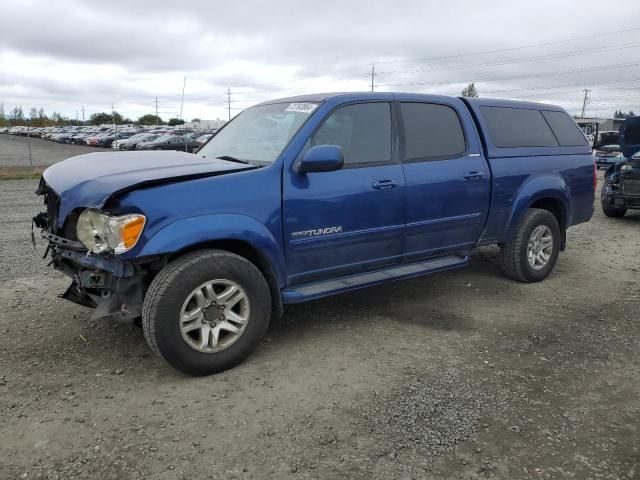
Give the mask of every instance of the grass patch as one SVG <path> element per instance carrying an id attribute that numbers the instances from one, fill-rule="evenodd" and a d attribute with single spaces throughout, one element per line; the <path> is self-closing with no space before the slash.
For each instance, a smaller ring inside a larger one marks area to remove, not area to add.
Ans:
<path id="1" fill-rule="evenodd" d="M 44 171 L 45 167 L 37 167 L 33 168 L 25 167 L 0 167 L 0 181 L 5 180 L 33 179 L 39 179 Z"/>

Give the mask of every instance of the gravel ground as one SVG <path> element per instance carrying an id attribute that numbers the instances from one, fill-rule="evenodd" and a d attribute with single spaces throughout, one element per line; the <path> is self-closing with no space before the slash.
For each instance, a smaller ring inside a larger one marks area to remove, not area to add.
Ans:
<path id="1" fill-rule="evenodd" d="M 60 144 L 38 138 L 30 138 L 5 134 L 0 134 L 0 167 L 29 167 L 29 145 L 30 143 L 32 161 L 34 166 L 48 166 L 70 157 L 93 152 L 104 151 L 104 149 L 80 145 L 74 145 Z"/>
<path id="2" fill-rule="evenodd" d="M 42 246 L 34 253 L 29 237 L 31 216 L 41 208 L 33 194 L 35 181 L 0 181 L 0 439 L 0 478 L 99 479 L 267 478 L 378 479 L 403 478 L 516 479 L 640 479 L 640 294 L 637 283 L 640 266 L 640 211 L 619 219 L 608 219 L 597 209 L 593 221 L 570 229 L 568 250 L 562 254 L 554 274 L 543 283 L 526 285 L 513 282 L 500 275 L 493 247 L 476 251 L 471 268 L 377 287 L 287 308 L 283 319 L 273 321 L 264 343 L 242 366 L 209 378 L 186 378 L 152 356 L 137 326 L 89 320 L 89 310 L 56 298 L 67 287 L 67 279 L 47 269 Z"/>

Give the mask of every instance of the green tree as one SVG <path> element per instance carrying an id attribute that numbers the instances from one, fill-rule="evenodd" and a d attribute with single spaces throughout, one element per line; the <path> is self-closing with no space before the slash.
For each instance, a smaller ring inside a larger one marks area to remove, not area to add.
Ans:
<path id="1" fill-rule="evenodd" d="M 184 120 L 177 118 L 172 118 L 168 120 L 168 125 L 171 126 L 181 125 L 185 123 Z"/>
<path id="2" fill-rule="evenodd" d="M 4 126 L 7 124 L 7 120 L 5 114 L 4 105 L 5 104 L 0 102 L 0 126 Z"/>
<path id="3" fill-rule="evenodd" d="M 193 122 L 200 122 L 201 120 L 202 119 L 195 117 L 197 118 L 194 118 L 190 121 Z"/>
<path id="4" fill-rule="evenodd" d="M 123 123 L 123 119 L 121 115 L 117 112 L 110 113 L 102 112 L 98 112 L 100 113 L 95 113 L 91 115 L 89 121 L 92 125 L 109 124 L 116 123 L 114 124 L 119 124 Z"/>
<path id="5" fill-rule="evenodd" d="M 48 119 L 43 108 L 41 107 L 38 111 L 37 118 L 37 122 L 38 126 L 46 126 L 48 123 Z"/>
<path id="6" fill-rule="evenodd" d="M 164 122 L 161 117 L 157 116 L 153 114 L 147 114 L 140 117 L 139 118 L 137 123 L 141 125 L 162 125 L 165 123 Z"/>
<path id="7" fill-rule="evenodd" d="M 89 120 L 90 124 L 94 125 L 98 125 L 106 123 L 111 123 L 112 119 L 111 115 L 105 112 L 101 112 L 97 113 L 94 113 L 90 115 Z"/>
<path id="8" fill-rule="evenodd" d="M 466 87 L 462 90 L 461 95 L 465 97 L 478 97 L 479 95 L 474 83 L 472 82 Z"/>
<path id="9" fill-rule="evenodd" d="M 624 119 L 626 118 L 633 117 L 636 115 L 635 114 L 631 109 L 628 113 L 624 113 L 624 112 L 620 110 L 616 110 L 614 114 L 614 118 Z"/>
<path id="10" fill-rule="evenodd" d="M 21 106 L 16 106 L 18 107 L 14 107 L 9 116 L 10 123 L 13 125 L 25 125 L 25 120 L 23 111 Z"/>

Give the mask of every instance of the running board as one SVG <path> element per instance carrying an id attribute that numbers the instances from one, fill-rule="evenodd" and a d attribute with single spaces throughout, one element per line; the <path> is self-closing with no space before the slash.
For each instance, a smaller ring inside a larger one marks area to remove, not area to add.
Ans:
<path id="1" fill-rule="evenodd" d="M 451 255 L 429 260 L 425 260 L 411 264 L 397 265 L 381 270 L 334 279 L 305 284 L 289 289 L 285 289 L 282 293 L 283 303 L 287 304 L 298 303 L 348 291 L 397 280 L 420 276 L 436 272 L 465 266 L 468 262 L 468 256 L 456 255 Z"/>

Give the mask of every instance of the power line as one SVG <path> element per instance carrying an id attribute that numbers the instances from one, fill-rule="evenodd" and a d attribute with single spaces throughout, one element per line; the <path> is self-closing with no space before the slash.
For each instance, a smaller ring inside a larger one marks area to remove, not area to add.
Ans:
<path id="1" fill-rule="evenodd" d="M 584 97 L 582 107 L 582 112 L 581 117 L 583 117 L 584 119 L 586 107 L 587 104 L 590 100 L 588 96 L 589 91 L 588 89 L 584 89 Z"/>
<path id="2" fill-rule="evenodd" d="M 426 58 L 417 58 L 406 60 L 395 60 L 376 62 L 379 64 L 388 64 L 404 62 L 418 62 L 427 61 L 429 62 L 446 59 L 459 58 L 463 57 L 508 52 L 531 48 L 546 46 L 575 41 L 623 33 L 640 30 L 640 27 L 633 27 L 631 28 L 576 37 L 562 39 L 560 40 L 511 47 L 473 52 L 469 53 L 456 54 Z"/>
<path id="3" fill-rule="evenodd" d="M 544 60 L 563 58 L 587 54 L 599 53 L 605 51 L 632 48 L 640 46 L 640 41 L 634 43 L 630 43 L 599 47 L 592 49 L 587 49 L 543 55 L 534 57 L 525 58 L 510 60 L 503 60 L 499 61 L 457 65 L 447 65 L 436 67 L 404 70 L 386 71 L 380 72 L 381 75 L 396 74 L 445 71 L 446 70 L 457 70 L 480 67 L 498 66 L 505 65 L 534 62 Z"/>
<path id="4" fill-rule="evenodd" d="M 483 93 L 509 93 L 521 91 L 561 89 L 581 87 L 586 85 L 590 86 L 617 83 L 628 82 L 635 82 L 640 81 L 640 76 L 635 78 L 629 78 L 617 79 L 594 82 L 584 82 L 560 85 L 542 86 L 532 86 L 523 88 L 490 90 L 483 90 Z M 616 87 L 616 89 L 624 89 L 624 87 Z M 629 89 L 633 89 L 637 87 L 629 87 Z"/>
<path id="5" fill-rule="evenodd" d="M 640 61 L 603 65 L 598 66 L 575 69 L 560 71 L 547 72 L 535 74 L 519 75 L 508 77 L 476 80 L 471 79 L 451 81 L 427 82 L 418 82 L 387 84 L 381 84 L 380 86 L 388 87 L 409 86 L 419 86 L 442 85 L 461 84 L 471 82 L 478 83 L 483 82 L 502 81 L 506 81 L 536 78 L 577 73 L 583 73 L 607 69 L 626 68 L 640 65 Z"/>

